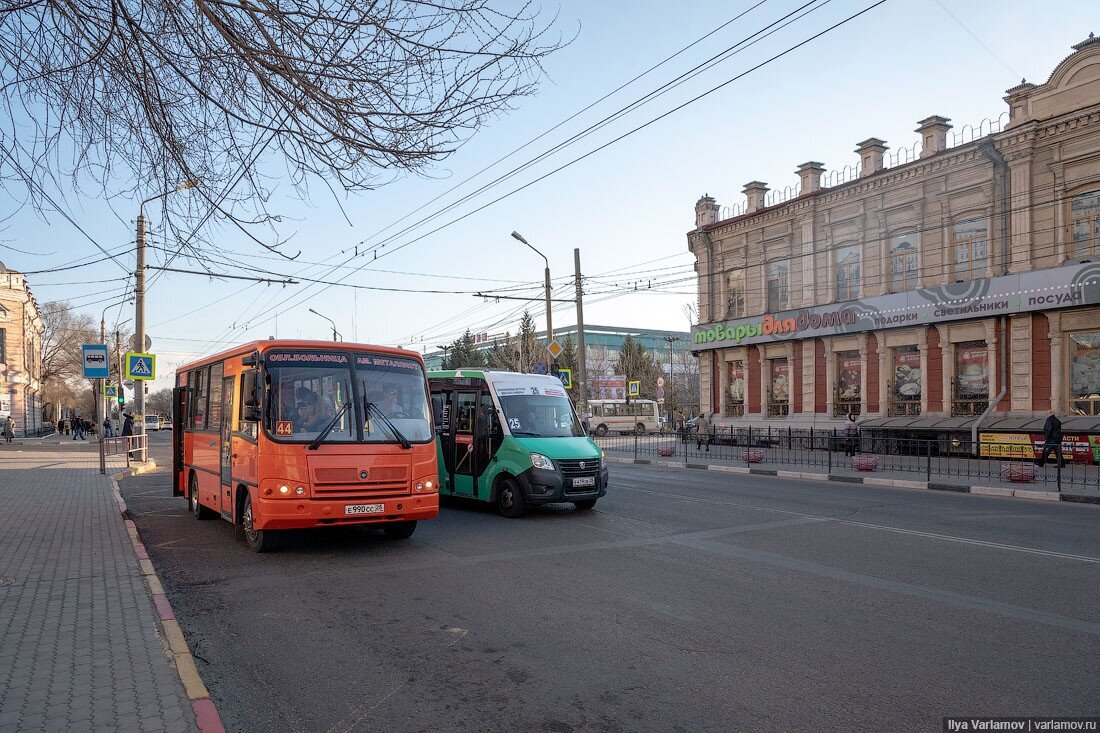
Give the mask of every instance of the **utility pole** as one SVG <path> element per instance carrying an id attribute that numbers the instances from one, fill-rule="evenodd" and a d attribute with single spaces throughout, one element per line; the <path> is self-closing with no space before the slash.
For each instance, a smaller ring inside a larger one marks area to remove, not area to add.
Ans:
<path id="1" fill-rule="evenodd" d="M 674 413 L 676 406 L 674 374 L 674 343 L 679 341 L 679 336 L 667 335 L 663 339 L 668 343 L 669 349 L 669 392 L 670 398 L 669 402 L 673 408 L 669 411 Z M 673 413 L 670 417 L 675 418 Z"/>
<path id="2" fill-rule="evenodd" d="M 574 248 L 575 274 L 575 284 L 577 323 L 577 339 L 578 343 L 577 370 L 578 404 L 582 412 L 587 412 L 586 363 L 586 347 L 583 312 L 583 301 L 582 278 L 579 248 Z"/>
<path id="3" fill-rule="evenodd" d="M 136 351 L 144 351 L 145 343 L 145 279 L 146 257 L 145 249 L 146 223 L 143 212 L 139 210 L 136 234 L 137 260 L 135 275 L 136 290 L 134 347 Z M 143 383 L 136 381 L 135 396 L 135 407 L 139 418 L 135 427 L 135 435 L 143 435 L 145 431 L 144 423 L 145 405 L 145 399 Z"/>

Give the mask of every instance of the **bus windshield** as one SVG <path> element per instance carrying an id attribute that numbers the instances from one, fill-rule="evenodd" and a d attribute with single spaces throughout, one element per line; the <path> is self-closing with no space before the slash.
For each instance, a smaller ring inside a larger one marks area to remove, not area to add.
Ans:
<path id="1" fill-rule="evenodd" d="M 323 443 L 372 442 L 384 443 L 425 442 L 432 438 L 423 370 L 417 361 L 401 357 L 345 352 L 274 352 L 266 355 L 266 377 L 269 388 L 265 425 L 272 436 L 279 440 L 308 443 L 316 439 L 339 414 L 338 419 L 323 439 Z M 379 420 L 379 413 L 389 419 Z"/>
<path id="2" fill-rule="evenodd" d="M 500 401 L 511 434 L 518 437 L 583 437 L 585 433 L 574 412 L 568 398 L 560 396 L 521 394 L 500 396 Z"/>

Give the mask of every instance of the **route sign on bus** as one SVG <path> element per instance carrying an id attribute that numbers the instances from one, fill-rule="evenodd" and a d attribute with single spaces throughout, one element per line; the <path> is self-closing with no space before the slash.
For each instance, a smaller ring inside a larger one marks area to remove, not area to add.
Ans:
<path id="1" fill-rule="evenodd" d="M 125 359 L 125 378 L 132 380 L 142 380 L 146 381 L 155 379 L 155 354 L 127 352 Z"/>

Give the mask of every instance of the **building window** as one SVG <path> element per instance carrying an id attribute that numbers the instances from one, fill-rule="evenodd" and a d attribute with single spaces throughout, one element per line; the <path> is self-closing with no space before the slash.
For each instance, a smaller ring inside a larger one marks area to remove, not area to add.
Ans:
<path id="1" fill-rule="evenodd" d="M 746 316 L 745 284 L 744 270 L 736 270 L 728 274 L 727 281 L 727 318 L 739 318 Z"/>
<path id="2" fill-rule="evenodd" d="M 834 416 L 841 417 L 846 415 L 850 412 L 856 415 L 860 414 L 861 390 L 862 364 L 859 351 L 845 351 L 836 353 L 836 379 L 834 405 Z"/>
<path id="3" fill-rule="evenodd" d="M 7 364 L 6 345 L 6 329 L 0 328 L 0 363 Z"/>
<path id="4" fill-rule="evenodd" d="M 746 389 L 744 362 L 740 360 L 728 363 L 728 382 L 726 402 L 724 413 L 725 417 L 739 417 L 744 415 L 744 405 Z"/>
<path id="5" fill-rule="evenodd" d="M 915 416 L 920 414 L 922 387 L 921 361 L 918 346 L 907 346 L 893 349 L 893 371 L 889 388 L 889 399 L 888 414 L 892 416 Z"/>
<path id="6" fill-rule="evenodd" d="M 1072 197 L 1071 204 L 1071 219 L 1073 238 L 1072 258 L 1082 258 L 1100 255 L 1100 189 L 1077 194 Z"/>
<path id="7" fill-rule="evenodd" d="M 956 280 L 966 281 L 985 277 L 989 264 L 988 222 L 986 217 L 980 216 L 957 221 L 952 228 L 952 244 L 954 255 L 954 276 Z"/>
<path id="8" fill-rule="evenodd" d="M 988 352 L 985 341 L 958 343 L 955 347 L 955 365 L 954 394 L 952 414 L 956 416 L 972 416 L 979 415 L 988 407 L 989 389 Z"/>
<path id="9" fill-rule="evenodd" d="M 916 289 L 919 263 L 919 246 L 916 232 L 907 232 L 893 235 L 890 240 L 889 267 L 891 292 L 901 292 Z"/>
<path id="10" fill-rule="evenodd" d="M 789 414 L 790 377 L 788 363 L 786 358 L 769 359 L 770 384 L 768 394 L 767 417 L 785 416 Z"/>
<path id="11" fill-rule="evenodd" d="M 767 287 L 767 305 L 770 312 L 782 311 L 790 308 L 789 287 L 789 261 L 771 262 L 768 266 Z"/>
<path id="12" fill-rule="evenodd" d="M 854 245 L 837 249 L 834 253 L 836 276 L 836 291 L 838 300 L 848 300 L 858 298 L 860 293 L 860 264 L 861 254 L 859 245 Z"/>
<path id="13" fill-rule="evenodd" d="M 1079 415 L 1100 416 L 1100 331 L 1091 332 L 1070 334 L 1069 342 L 1070 380 L 1070 412 Z"/>

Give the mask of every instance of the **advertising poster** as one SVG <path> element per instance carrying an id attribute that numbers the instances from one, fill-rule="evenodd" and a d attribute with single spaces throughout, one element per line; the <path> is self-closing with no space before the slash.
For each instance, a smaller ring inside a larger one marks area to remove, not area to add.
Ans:
<path id="1" fill-rule="evenodd" d="M 958 394 L 961 398 L 976 397 L 984 397 L 988 395 L 989 374 L 988 369 L 988 352 L 985 343 L 974 343 L 970 344 L 957 344 L 956 349 L 956 378 L 958 386 Z"/>
<path id="2" fill-rule="evenodd" d="M 786 402 L 789 398 L 790 386 L 789 381 L 789 368 L 786 358 L 781 359 L 772 359 L 770 363 L 771 367 L 771 391 L 772 401 L 777 403 Z"/>
<path id="3" fill-rule="evenodd" d="M 625 376 L 621 375 L 612 375 L 614 376 L 593 377 L 589 379 L 589 399 L 625 399 L 627 386 Z"/>
<path id="4" fill-rule="evenodd" d="M 897 349 L 894 353 L 894 372 L 892 389 L 896 398 L 900 400 L 917 400 L 921 397 L 922 385 L 920 355 L 919 350 L 915 347 L 909 347 L 904 349 Z"/>
<path id="5" fill-rule="evenodd" d="M 1070 374 L 1071 408 L 1075 414 L 1092 415 L 1100 414 L 1100 332 L 1073 333 L 1070 338 Z"/>
<path id="6" fill-rule="evenodd" d="M 858 351 L 837 352 L 837 397 L 843 401 L 858 401 L 860 397 L 860 387 L 862 371 L 861 359 Z"/>
<path id="7" fill-rule="evenodd" d="M 1037 460 L 1041 454 L 1044 439 L 1041 433 L 990 433 L 980 433 L 979 440 L 979 455 L 983 457 L 1005 459 Z M 1080 464 L 1100 464 L 1100 436 L 1093 435 L 1065 433 L 1062 440 L 1062 450 L 1065 461 Z M 1056 460 L 1053 455 L 1047 460 Z"/>
<path id="8" fill-rule="evenodd" d="M 730 399 L 735 403 L 739 403 L 744 402 L 746 392 L 745 373 L 743 361 L 738 360 L 729 363 L 728 367 L 729 373 L 729 389 Z"/>

